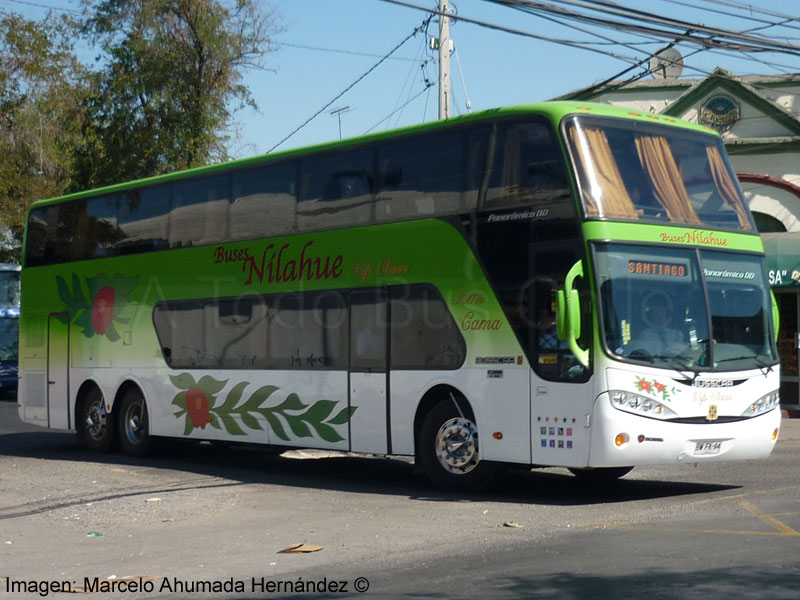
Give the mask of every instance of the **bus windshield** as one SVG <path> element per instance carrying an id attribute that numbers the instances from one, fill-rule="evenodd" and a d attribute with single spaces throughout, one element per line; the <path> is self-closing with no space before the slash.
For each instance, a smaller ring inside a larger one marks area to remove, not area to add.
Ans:
<path id="1" fill-rule="evenodd" d="M 588 117 L 575 117 L 566 124 L 566 138 L 577 173 L 586 218 L 604 218 L 673 224 L 738 231 L 756 231 L 751 217 L 745 206 L 734 175 L 726 159 L 721 140 L 716 136 L 640 122 Z"/>
<path id="2" fill-rule="evenodd" d="M 595 250 L 603 338 L 608 352 L 621 359 L 678 369 L 722 371 L 761 367 L 776 364 L 778 359 L 769 322 L 770 300 L 765 278 L 763 258 L 717 251 L 665 248 L 649 248 L 616 244 L 597 244 Z"/>

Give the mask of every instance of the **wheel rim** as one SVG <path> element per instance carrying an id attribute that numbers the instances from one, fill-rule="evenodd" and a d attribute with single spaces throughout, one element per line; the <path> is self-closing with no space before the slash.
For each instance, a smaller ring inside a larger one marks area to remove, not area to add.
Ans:
<path id="1" fill-rule="evenodd" d="M 142 441 L 146 433 L 146 418 L 144 412 L 144 404 L 140 400 L 129 404 L 125 412 L 124 419 L 124 430 L 126 438 L 133 444 L 137 444 Z"/>
<path id="2" fill-rule="evenodd" d="M 443 468 L 450 473 L 460 475 L 468 473 L 478 465 L 479 459 L 477 440 L 477 431 L 475 425 L 470 421 L 460 417 L 447 420 L 440 428 L 437 434 L 435 445 L 437 459 Z"/>
<path id="3" fill-rule="evenodd" d="M 85 422 L 86 426 L 86 430 L 89 436 L 93 441 L 100 442 L 104 440 L 107 429 L 107 422 L 108 416 L 103 399 L 99 398 L 91 402 L 87 410 Z"/>

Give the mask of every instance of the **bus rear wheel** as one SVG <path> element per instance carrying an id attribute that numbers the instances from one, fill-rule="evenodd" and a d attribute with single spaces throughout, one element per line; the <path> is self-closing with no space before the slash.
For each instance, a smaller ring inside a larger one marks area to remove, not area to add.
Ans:
<path id="1" fill-rule="evenodd" d="M 441 487 L 469 490 L 479 489 L 487 485 L 495 474 L 496 465 L 482 461 L 480 457 L 477 428 L 474 422 L 460 411 L 452 399 L 440 401 L 425 417 L 420 430 L 418 458 L 423 471 L 432 482 Z"/>
<path id="2" fill-rule="evenodd" d="M 78 437 L 85 447 L 96 452 L 107 452 L 111 447 L 115 434 L 114 420 L 107 411 L 104 396 L 98 387 L 92 387 L 85 395 L 79 406 L 76 422 Z"/>
<path id="3" fill-rule="evenodd" d="M 120 401 L 118 412 L 118 428 L 120 436 L 120 444 L 124 452 L 131 456 L 142 456 L 147 453 L 150 447 L 151 440 L 149 432 L 149 416 L 145 400 L 139 390 L 131 388 L 127 390 Z"/>

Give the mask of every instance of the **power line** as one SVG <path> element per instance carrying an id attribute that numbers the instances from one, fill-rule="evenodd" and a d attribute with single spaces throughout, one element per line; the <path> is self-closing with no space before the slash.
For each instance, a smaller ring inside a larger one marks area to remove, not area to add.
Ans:
<path id="1" fill-rule="evenodd" d="M 327 48 L 303 45 L 286 42 L 273 41 L 273 45 L 317 51 L 351 55 L 378 58 L 382 56 L 380 54 L 360 52 L 341 49 Z M 390 60 L 413 62 L 418 62 L 419 59 L 403 57 L 390 57 Z"/>
<path id="2" fill-rule="evenodd" d="M 44 8 L 50 10 L 65 12 L 80 15 L 84 14 L 80 11 L 75 9 L 60 7 L 39 3 L 23 0 L 7 0 L 11 3 L 30 6 L 38 8 Z"/>
<path id="3" fill-rule="evenodd" d="M 309 123 L 322 113 L 354 87 L 391 56 L 396 51 L 419 32 L 422 28 L 418 27 L 370 68 L 314 114 L 289 134 L 267 151 L 266 154 L 270 153 L 289 139 L 302 129 Z"/>

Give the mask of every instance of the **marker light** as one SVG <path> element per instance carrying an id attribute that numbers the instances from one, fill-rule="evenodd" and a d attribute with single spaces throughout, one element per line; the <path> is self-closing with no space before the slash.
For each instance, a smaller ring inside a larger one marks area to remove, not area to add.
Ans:
<path id="1" fill-rule="evenodd" d="M 616 446 L 620 447 L 628 442 L 630 438 L 628 434 L 626 433 L 621 433 L 616 436 L 614 441 Z"/>
<path id="2" fill-rule="evenodd" d="M 503 433 L 498 431 L 493 433 L 493 437 L 498 440 L 502 440 L 503 438 Z"/>
<path id="3" fill-rule="evenodd" d="M 777 440 L 779 433 L 779 428 L 775 428 L 772 435 L 772 440 L 775 441 Z"/>

